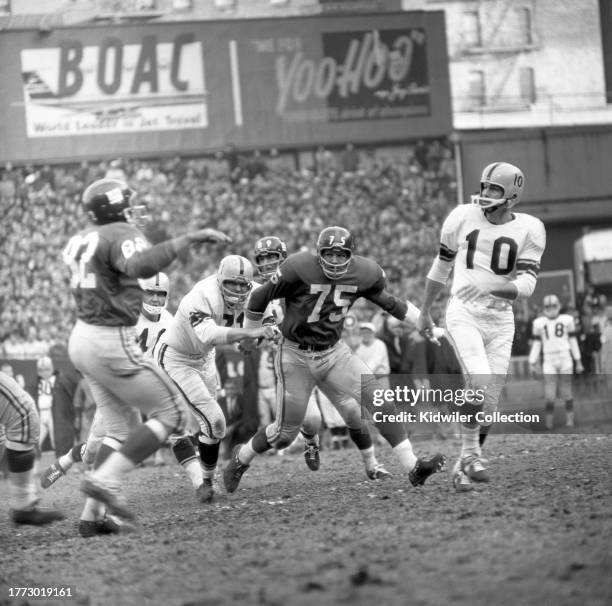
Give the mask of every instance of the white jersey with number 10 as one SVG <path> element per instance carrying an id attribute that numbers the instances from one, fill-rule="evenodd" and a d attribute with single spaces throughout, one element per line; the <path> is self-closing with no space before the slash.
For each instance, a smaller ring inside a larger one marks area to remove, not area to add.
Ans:
<path id="1" fill-rule="evenodd" d="M 454 262 L 453 295 L 465 285 L 486 282 L 492 286 L 504 284 L 515 279 L 519 273 L 530 273 L 535 281 L 537 277 L 540 260 L 545 244 L 546 238 L 544 226 L 540 220 L 530 215 L 519 213 L 513 213 L 513 219 L 507 223 L 496 225 L 489 222 L 480 208 L 473 205 L 467 204 L 454 208 L 443 223 L 440 245 L 440 257 L 443 261 Z"/>

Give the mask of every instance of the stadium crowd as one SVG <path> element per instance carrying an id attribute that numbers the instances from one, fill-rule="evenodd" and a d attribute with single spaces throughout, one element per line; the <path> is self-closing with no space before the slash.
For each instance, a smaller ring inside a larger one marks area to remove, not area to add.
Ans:
<path id="1" fill-rule="evenodd" d="M 85 225 L 86 219 L 79 206 L 83 187 L 99 177 L 114 177 L 126 180 L 146 205 L 151 216 L 145 232 L 152 242 L 158 242 L 200 225 L 214 226 L 232 236 L 231 252 L 251 257 L 254 242 L 264 234 L 278 234 L 286 240 L 290 252 L 312 246 L 313 236 L 324 226 L 334 224 L 347 226 L 356 236 L 358 253 L 374 255 L 387 273 L 390 290 L 418 302 L 442 221 L 456 201 L 455 162 L 450 144 L 443 140 L 429 140 L 397 147 L 357 150 L 349 143 L 344 150 L 333 151 L 322 148 L 300 156 L 270 152 L 238 153 L 232 146 L 213 156 L 184 158 L 179 156 L 151 159 L 119 159 L 73 165 L 13 166 L 7 163 L 0 171 L 0 202 L 4 231 L 0 246 L 0 358 L 35 359 L 65 345 L 74 320 L 74 305 L 61 252 L 68 239 Z M 183 255 L 171 268 L 170 312 L 195 281 L 214 271 L 217 257 L 206 254 L 199 258 L 196 251 Z M 580 342 L 585 354 L 585 368 L 595 368 L 602 337 L 591 317 L 603 314 L 604 304 L 589 297 L 581 310 L 583 331 Z M 531 322 L 540 310 L 535 300 L 527 314 L 517 313 L 517 330 L 513 354 L 524 355 L 528 352 Z M 357 306 L 359 320 L 371 320 L 371 309 Z"/>
<path id="2" fill-rule="evenodd" d="M 0 353 L 6 358 L 37 358 L 55 344 L 65 343 L 74 321 L 74 307 L 61 251 L 68 239 L 86 224 L 79 206 L 83 188 L 93 180 L 104 176 L 125 178 L 148 208 L 151 218 L 146 231 L 152 242 L 159 242 L 200 224 L 214 226 L 233 236 L 232 252 L 250 257 L 255 240 L 265 234 L 276 233 L 285 239 L 291 252 L 312 244 L 313 236 L 326 224 L 344 225 L 355 233 L 359 252 L 374 253 L 387 272 L 391 290 L 418 298 L 417 290 L 437 238 L 442 218 L 455 202 L 455 167 L 451 149 L 438 140 L 390 150 L 357 152 L 350 146 L 338 155 L 320 148 L 312 157 L 311 165 L 298 170 L 277 153 L 265 158 L 257 153 L 242 156 L 230 150 L 215 157 L 117 160 L 68 166 L 5 166 L 0 175 L 0 211 L 4 217 L 5 235 L 1 242 Z M 170 311 L 196 280 L 215 270 L 192 253 L 172 265 Z"/>

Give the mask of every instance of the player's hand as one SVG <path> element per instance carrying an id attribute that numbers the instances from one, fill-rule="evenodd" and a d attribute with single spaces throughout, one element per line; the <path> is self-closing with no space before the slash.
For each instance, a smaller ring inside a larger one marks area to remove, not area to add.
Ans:
<path id="1" fill-rule="evenodd" d="M 419 333 L 428 340 L 436 345 L 440 345 L 438 338 L 444 334 L 444 330 L 435 326 L 429 313 L 420 313 L 419 317 L 417 318 L 416 327 Z"/>
<path id="2" fill-rule="evenodd" d="M 257 338 L 246 338 L 238 342 L 236 346 L 237 351 L 243 354 L 248 355 L 257 349 L 259 344 Z"/>
<path id="3" fill-rule="evenodd" d="M 479 284 L 469 284 L 465 285 L 458 290 L 456 294 L 457 298 L 464 302 L 471 302 L 490 294 L 491 290 L 490 285 L 483 283 Z"/>
<path id="4" fill-rule="evenodd" d="M 529 367 L 532 377 L 537 378 L 540 374 L 540 368 L 538 363 L 530 363 Z"/>
<path id="5" fill-rule="evenodd" d="M 580 360 L 577 360 L 575 363 L 575 373 L 577 374 L 581 374 L 584 372 L 584 368 Z"/>
<path id="6" fill-rule="evenodd" d="M 425 332 L 433 329 L 434 324 L 430 314 L 421 312 L 418 317 L 416 323 L 416 328 L 421 335 L 425 336 Z"/>
<path id="7" fill-rule="evenodd" d="M 210 228 L 204 228 L 190 233 L 189 232 L 188 237 L 191 243 L 228 243 L 232 241 L 231 237 L 223 232 Z"/>

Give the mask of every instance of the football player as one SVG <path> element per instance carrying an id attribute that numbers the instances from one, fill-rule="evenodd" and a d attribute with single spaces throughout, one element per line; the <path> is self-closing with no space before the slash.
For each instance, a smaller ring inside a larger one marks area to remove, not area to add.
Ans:
<path id="1" fill-rule="evenodd" d="M 152 246 L 137 226 L 145 207 L 132 205 L 134 193 L 125 182 L 114 179 L 100 179 L 88 186 L 83 193 L 83 207 L 91 224 L 70 239 L 63 252 L 63 260 L 72 272 L 71 289 L 76 303 L 78 319 L 69 338 L 69 356 L 74 365 L 85 377 L 93 394 L 104 436 L 94 462 L 94 471 L 81 482 L 81 489 L 87 499 L 80 521 L 89 524 L 94 532 L 105 533 L 104 510 L 128 518 L 134 517 L 119 495 L 119 483 L 122 476 L 156 451 L 173 431 L 182 431 L 187 417 L 186 403 L 179 391 L 163 372 L 144 356 L 137 344 L 136 326 L 142 305 L 143 293 L 137 280 L 151 277 L 171 263 L 181 251 L 193 244 L 208 242 L 228 242 L 230 238 L 217 230 L 204 228 Z M 133 406 L 148 416 L 148 420 L 130 434 L 129 418 Z"/>
<path id="2" fill-rule="evenodd" d="M 215 361 L 215 345 L 243 341 L 253 341 L 260 338 L 275 339 L 278 333 L 274 325 L 250 328 L 242 328 L 243 309 L 253 287 L 253 268 L 249 260 L 239 255 L 229 255 L 222 259 L 216 273 L 198 282 L 181 300 L 176 314 L 165 333 L 161 337 L 155 349 L 155 358 L 158 366 L 164 370 L 185 397 L 200 426 L 198 437 L 199 461 L 196 455 L 193 444 L 187 435 L 175 441 L 172 448 L 176 458 L 185 469 L 194 486 L 198 500 L 204 503 L 210 502 L 214 496 L 213 480 L 218 458 L 221 439 L 225 436 L 226 426 L 224 414 L 217 401 L 217 373 Z"/>
<path id="3" fill-rule="evenodd" d="M 39 416 L 33 399 L 13 378 L 0 371 L 0 427 L 4 427 L 5 452 L 8 466 L 11 507 L 11 518 L 15 524 L 43 525 L 65 518 L 60 511 L 42 509 L 38 507 L 39 498 L 36 489 L 34 477 L 35 447 L 39 442 L 40 424 Z"/>
<path id="4" fill-rule="evenodd" d="M 258 325 L 269 302 L 275 299 L 284 299 L 285 313 L 281 326 L 282 337 L 277 356 L 280 381 L 278 415 L 273 423 L 261 429 L 245 444 L 235 446 L 230 462 L 224 471 L 224 481 L 227 492 L 235 491 L 243 474 L 255 457 L 274 447 L 280 448 L 288 446 L 298 433 L 313 387 L 318 386 L 336 406 L 351 428 L 361 427 L 360 400 L 366 407 L 374 401 L 374 391 L 381 387 L 369 369 L 340 338 L 348 310 L 359 297 L 365 297 L 399 319 L 416 319 L 419 310 L 413 305 L 400 300 L 385 290 L 386 275 L 374 261 L 354 254 L 353 235 L 345 228 L 335 226 L 322 229 L 317 240 L 317 253 L 301 252 L 289 255 L 268 282 L 253 292 L 245 312 L 248 325 Z M 430 475 L 443 468 L 445 458 L 439 454 L 428 460 L 415 456 L 402 423 L 383 423 L 378 426 L 406 470 L 413 485 L 422 485 Z M 384 414 L 397 414 L 395 404 L 387 403 L 379 409 Z"/>
<path id="5" fill-rule="evenodd" d="M 39 448 L 41 449 L 46 438 L 48 437 L 52 448 L 55 449 L 55 442 L 53 418 L 53 391 L 56 379 L 53 363 L 49 356 L 43 355 L 37 361 L 37 407 L 39 412 L 40 422 Z"/>
<path id="6" fill-rule="evenodd" d="M 138 280 L 143 293 L 142 309 L 136 325 L 137 341 L 144 354 L 152 355 L 153 347 L 172 319 L 172 315 L 166 310 L 169 293 L 169 279 L 165 273 L 159 272 L 150 278 Z M 47 468 L 41 473 L 40 482 L 43 489 L 47 489 L 64 475 L 76 462 L 84 462 L 88 465 L 92 464 L 98 449 L 104 437 L 104 433 L 100 422 L 94 417 L 87 441 L 76 444 L 67 452 L 59 457 Z M 130 416 L 130 427 L 134 428 L 141 423 L 140 414 L 135 409 Z M 81 523 L 79 530 L 83 536 L 93 536 L 89 531 L 89 525 Z M 161 448 L 154 453 L 154 464 L 163 464 L 163 458 L 160 458 Z"/>
<path id="7" fill-rule="evenodd" d="M 436 298 L 445 286 L 451 270 L 454 266 L 451 296 L 446 313 L 446 328 L 455 345 L 458 357 L 473 388 L 484 394 L 484 402 L 466 404 L 463 411 L 475 418 L 475 414 L 483 409 L 487 412 L 495 411 L 507 375 L 514 332 L 514 318 L 512 303 L 515 299 L 530 297 L 534 290 L 546 239 L 545 228 L 540 220 L 527 214 L 512 212 L 523 193 L 525 182 L 522 170 L 506 162 L 496 162 L 486 166 L 482 173 L 479 193 L 471 197 L 471 204 L 458 206 L 449 213 L 442 226 L 439 251 L 427 276 L 423 304 L 416 328 L 426 335 L 432 330 L 430 310 Z M 491 425 L 481 427 L 475 420 L 462 425 L 462 450 L 453 471 L 453 482 L 457 491 L 473 490 L 472 481 L 482 482 L 490 481 L 481 454 L 481 448 Z"/>
<path id="8" fill-rule="evenodd" d="M 561 314 L 561 307 L 558 297 L 552 293 L 544 297 L 543 302 L 544 316 L 539 317 L 534 320 L 532 332 L 533 341 L 529 357 L 530 369 L 534 375 L 538 373 L 539 369 L 540 352 L 543 358 L 542 367 L 545 396 L 545 425 L 547 429 L 552 429 L 554 420 L 554 406 L 557 393 L 565 400 L 566 428 L 574 427 L 574 416 L 572 382 L 572 377 L 574 370 L 579 374 L 583 372 L 583 368 L 576 333 L 574 319 L 570 314 Z"/>
<path id="9" fill-rule="evenodd" d="M 300 433 L 304 441 L 304 458 L 309 469 L 316 472 L 320 467 L 320 456 L 319 433 L 322 423 L 322 415 L 317 401 L 327 403 L 332 409 L 330 416 L 338 417 L 338 413 L 323 393 L 318 393 L 315 387 L 309 398 L 304 419 L 300 428 Z M 265 282 L 270 280 L 276 273 L 280 265 L 287 257 L 287 246 L 281 239 L 275 236 L 266 236 L 257 240 L 254 249 L 254 263 Z M 349 426 L 349 434 L 356 445 L 363 459 L 367 477 L 373 480 L 386 478 L 391 475 L 376 458 L 373 443 L 367 426 L 361 418 L 359 425 L 353 427 Z M 272 381 L 269 380 L 270 373 L 266 373 L 267 381 L 274 386 L 260 391 L 260 413 L 268 421 L 261 425 L 268 426 L 274 419 L 276 415 L 271 415 L 267 412 L 276 410 L 276 383 L 272 368 Z M 281 305 L 273 304 L 273 312 L 277 323 L 281 324 L 284 314 Z M 356 419 L 345 419 L 340 416 L 337 421 L 343 426 Z M 264 357 L 263 365 L 268 364 Z"/>

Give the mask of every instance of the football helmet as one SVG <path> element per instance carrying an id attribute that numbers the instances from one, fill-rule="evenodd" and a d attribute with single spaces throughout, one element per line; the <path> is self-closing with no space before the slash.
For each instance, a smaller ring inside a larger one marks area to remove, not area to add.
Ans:
<path id="1" fill-rule="evenodd" d="M 543 307 L 544 313 L 547 318 L 552 319 L 556 318 L 559 314 L 561 309 L 561 305 L 558 298 L 555 294 L 546 295 L 543 299 Z"/>
<path id="2" fill-rule="evenodd" d="M 281 239 L 275 236 L 267 236 L 256 240 L 254 252 L 254 263 L 263 279 L 268 280 L 273 276 L 282 261 L 287 258 L 287 246 Z"/>
<path id="3" fill-rule="evenodd" d="M 244 257 L 237 255 L 230 255 L 223 258 L 219 265 L 217 273 L 217 282 L 226 307 L 230 311 L 235 312 L 242 309 L 246 301 L 253 286 L 253 267 L 249 260 Z"/>
<path id="4" fill-rule="evenodd" d="M 102 225 L 114 222 L 128 222 L 134 224 L 141 224 L 146 218 L 145 212 L 147 208 L 143 205 L 132 205 L 131 203 L 134 193 L 125 182 L 121 180 L 105 178 L 95 181 L 86 188 L 83 194 L 82 201 L 89 218 L 94 224 Z"/>
<path id="5" fill-rule="evenodd" d="M 139 279 L 139 284 L 144 293 L 142 305 L 143 309 L 148 313 L 155 316 L 160 314 L 167 305 L 169 293 L 169 278 L 165 273 L 160 272 L 149 278 L 145 279 Z"/>
<path id="6" fill-rule="evenodd" d="M 317 255 L 319 263 L 325 276 L 332 280 L 338 279 L 347 273 L 354 251 L 354 240 L 352 235 L 347 229 L 336 226 L 331 226 L 323 229 L 320 233 L 317 240 Z M 322 254 L 327 250 L 341 251 L 347 253 L 348 257 L 346 261 L 335 263 L 323 258 Z"/>
<path id="7" fill-rule="evenodd" d="M 512 208 L 520 199 L 523 192 L 525 179 L 521 170 L 517 167 L 511 164 L 504 162 L 498 162 L 487 165 L 483 170 L 480 182 L 480 193 L 471 196 L 471 202 L 485 211 L 504 205 L 508 208 Z M 486 187 L 491 185 L 499 187 L 503 194 L 498 198 L 485 197 L 483 193 Z"/>

